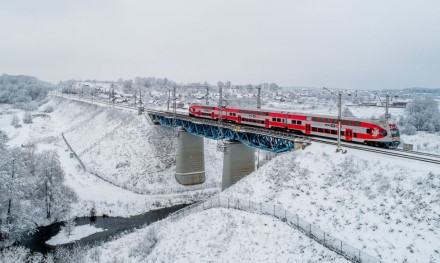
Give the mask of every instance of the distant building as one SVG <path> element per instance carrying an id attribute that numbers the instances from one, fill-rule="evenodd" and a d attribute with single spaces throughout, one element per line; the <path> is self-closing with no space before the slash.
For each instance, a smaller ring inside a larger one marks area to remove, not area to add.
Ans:
<path id="1" fill-rule="evenodd" d="M 376 107 L 377 105 L 377 103 L 375 102 L 363 102 L 359 105 L 361 106 L 372 107 Z"/>
<path id="2" fill-rule="evenodd" d="M 408 103 L 409 102 L 393 102 L 390 106 L 390 107 L 397 108 L 406 108 L 406 107 Z"/>

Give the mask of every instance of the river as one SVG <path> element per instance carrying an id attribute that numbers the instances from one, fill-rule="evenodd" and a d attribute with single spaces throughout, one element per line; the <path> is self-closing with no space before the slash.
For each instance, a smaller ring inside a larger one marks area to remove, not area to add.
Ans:
<path id="1" fill-rule="evenodd" d="M 92 224 L 99 228 L 106 229 L 105 231 L 99 232 L 83 238 L 75 242 L 78 244 L 87 245 L 91 245 L 109 240 L 113 237 L 125 231 L 130 231 L 152 223 L 165 218 L 171 213 L 176 211 L 188 205 L 177 205 L 171 207 L 153 210 L 143 214 L 125 218 L 123 217 L 110 217 L 102 216 L 93 218 L 87 217 L 80 217 L 75 220 L 77 226 Z M 51 237 L 59 233 L 64 223 L 63 222 L 59 222 L 47 226 L 39 227 L 35 233 L 23 236 L 18 243 L 34 252 L 39 252 L 45 254 L 54 250 L 56 247 L 45 244 Z M 71 246 L 71 244 L 60 245 L 63 246 Z"/>

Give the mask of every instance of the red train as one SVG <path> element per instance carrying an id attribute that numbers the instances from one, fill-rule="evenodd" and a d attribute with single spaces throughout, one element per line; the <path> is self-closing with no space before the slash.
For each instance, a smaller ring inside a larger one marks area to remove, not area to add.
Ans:
<path id="1" fill-rule="evenodd" d="M 245 125 L 261 127 L 269 129 L 284 130 L 309 135 L 314 135 L 329 138 L 337 139 L 338 133 L 338 121 L 337 117 L 324 115 L 286 112 L 264 110 L 231 108 L 222 108 L 221 114 L 223 121 Z M 398 128 L 396 124 L 383 121 L 344 117 L 341 121 L 341 140 L 363 143 L 369 145 L 391 148 L 397 147 L 400 142 L 400 136 Z M 189 109 L 189 116 L 215 120 L 218 120 L 220 111 L 218 107 L 199 105 L 192 105 Z"/>

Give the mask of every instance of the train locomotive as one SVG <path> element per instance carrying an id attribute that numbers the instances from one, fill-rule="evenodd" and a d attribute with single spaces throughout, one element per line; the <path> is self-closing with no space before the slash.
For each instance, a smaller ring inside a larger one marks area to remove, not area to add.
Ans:
<path id="1" fill-rule="evenodd" d="M 297 113 L 267 110 L 257 109 L 243 109 L 226 107 L 222 108 L 220 113 L 219 107 L 202 105 L 192 105 L 189 109 L 189 116 L 214 120 L 218 120 L 220 115 L 223 121 L 244 125 L 260 127 L 269 129 L 289 131 L 300 134 L 318 136 L 328 138 L 337 139 L 338 133 L 338 117 L 332 116 L 315 114 Z M 400 136 L 397 124 L 384 121 L 344 117 L 341 121 L 341 140 L 352 142 L 362 143 L 368 145 L 389 148 L 396 148 L 400 142 Z"/>

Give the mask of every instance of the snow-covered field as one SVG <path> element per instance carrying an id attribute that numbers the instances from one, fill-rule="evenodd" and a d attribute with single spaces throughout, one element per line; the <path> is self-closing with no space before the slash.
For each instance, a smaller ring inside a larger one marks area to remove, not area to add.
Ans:
<path id="1" fill-rule="evenodd" d="M 440 133 L 435 134 L 435 133 L 418 132 L 416 135 L 401 135 L 401 141 L 402 143 L 413 144 L 414 151 L 428 152 L 430 153 L 439 154 L 440 156 Z"/>
<path id="2" fill-rule="evenodd" d="M 74 129 L 65 133 L 66 138 L 85 164 L 88 169 L 111 181 L 116 181 L 126 186 L 149 190 L 180 186 L 174 177 L 177 141 L 173 130 L 168 128 L 149 124 L 144 115 L 138 116 L 134 111 L 124 110 L 117 108 L 94 106 L 87 103 L 75 101 L 68 101 L 54 97 L 51 103 L 61 111 L 62 118 L 75 119 L 79 124 L 82 119 L 82 125 L 72 125 Z M 215 146 L 215 141 L 206 140 L 205 159 L 211 165 L 206 165 L 206 182 L 220 182 L 222 161 L 220 152 L 214 150 Z M 83 154 L 84 150 L 91 146 L 107 134 L 109 135 L 94 147 Z M 75 113 L 84 108 L 83 114 Z"/>
<path id="3" fill-rule="evenodd" d="M 265 160 L 262 167 L 230 188 L 222 194 L 259 202 L 267 202 L 277 204 L 343 241 L 385 262 L 440 262 L 440 170 L 438 166 L 367 153 L 350 149 L 347 154 L 336 154 L 333 146 L 314 144 L 303 151 L 280 154 L 271 160 Z M 34 123 L 16 129 L 10 125 L 12 116 L 16 114 L 21 120 L 24 112 L 6 107 L 2 108 L 0 119 L 0 129 L 8 132 L 10 146 L 25 145 L 31 141 L 37 144 L 37 150 L 56 149 L 60 155 L 61 163 L 66 174 L 66 183 L 74 189 L 78 196 L 79 202 L 73 205 L 72 215 L 87 215 L 93 206 L 100 215 L 125 216 L 143 213 L 154 208 L 199 200 L 212 194 L 212 191 L 171 195 L 152 196 L 136 194 L 108 183 L 87 172 L 82 171 L 75 159 L 69 158 L 69 152 L 58 134 L 66 130 L 66 137 L 79 154 L 112 130 L 118 128 L 88 152 L 81 156 L 87 167 L 101 176 L 138 188 L 149 189 L 177 186 L 173 174 L 176 142 L 172 131 L 166 128 L 151 126 L 144 117 L 127 110 L 115 109 L 57 98 L 53 98 L 47 103 L 55 108 L 54 112 L 34 119 Z M 152 225 L 105 244 L 90 252 L 89 261 L 94 262 L 99 254 L 101 262 L 195 262 L 199 261 L 228 262 L 345 262 L 345 260 L 279 220 L 266 216 L 250 214 L 245 212 L 216 208 L 193 214 L 172 223 L 167 222 Z M 215 141 L 205 140 L 205 156 L 208 182 L 219 182 L 221 178 L 222 155 L 215 150 Z M 414 144 L 415 150 L 439 153 L 439 136 L 435 134 L 419 133 L 413 136 L 402 136 L 402 142 Z M 371 113 L 369 108 L 349 108 L 356 117 L 380 116 L 383 112 Z M 396 116 L 404 113 L 400 108 L 390 112 Z"/>
<path id="4" fill-rule="evenodd" d="M 268 216 L 251 214 L 246 212 L 219 208 L 215 208 L 189 215 L 176 221 L 164 221 L 156 223 L 98 247 L 98 253 L 95 249 L 90 255 L 100 254 L 100 262 L 234 262 L 349 262 L 343 258 L 295 230 L 281 221 Z"/>
<path id="5" fill-rule="evenodd" d="M 245 178 L 229 189 L 224 194 L 257 202 L 268 202 L 278 204 L 325 231 L 373 256 L 388 262 L 432 262 L 440 261 L 440 249 L 438 242 L 440 235 L 440 170 L 438 165 L 431 165 L 351 150 L 346 154 L 336 154 L 333 146 L 315 144 L 300 152 L 281 154 L 259 170 Z"/>
<path id="6" fill-rule="evenodd" d="M 10 140 L 7 144 L 12 147 L 20 147 L 31 143 L 35 145 L 37 151 L 50 150 L 56 150 L 60 157 L 61 165 L 65 173 L 65 183 L 73 189 L 78 197 L 78 202 L 71 205 L 71 216 L 86 216 L 90 214 L 90 210 L 94 207 L 98 215 L 121 216 L 128 216 L 140 214 L 150 210 L 185 203 L 195 202 L 215 193 L 215 190 L 208 190 L 166 195 L 140 195 L 105 182 L 89 172 L 84 172 L 75 159 L 70 158 L 68 149 L 60 135 L 62 131 L 76 130 L 84 124 L 101 121 L 109 116 L 124 116 L 115 119 L 114 124 L 127 117 L 136 116 L 130 111 L 118 110 L 80 102 L 71 101 L 67 99 L 53 98 L 46 104 L 41 106 L 40 111 L 49 106 L 54 107 L 54 112 L 33 118 L 33 123 L 25 125 L 21 122 L 24 111 L 13 109 L 7 105 L 1 105 L 0 124 L 0 129 L 6 132 Z M 71 138 L 71 142 L 74 148 L 76 144 L 81 145 L 89 145 L 83 141 L 87 138 L 91 138 L 87 142 L 91 144 L 97 138 L 94 134 L 105 134 L 107 128 L 103 126 L 104 132 L 97 128 L 100 126 L 94 126 L 92 130 L 82 133 L 84 140 L 80 137 Z M 105 159 L 101 159 L 104 163 L 117 161 L 119 151 L 113 150 Z M 118 174 L 116 178 L 123 182 L 127 181 L 130 175 L 118 172 L 114 165 L 112 174 Z M 22 128 L 16 128 L 11 125 L 13 115 L 18 115 Z M 157 179 L 153 182 L 160 181 L 163 176 L 160 169 L 156 169 L 157 173 L 152 175 Z M 139 149 L 136 143 L 131 143 L 134 152 Z M 149 155 L 151 162 L 156 162 L 155 156 Z M 122 143 L 128 143 L 126 139 L 131 137 L 123 137 Z M 133 156 L 125 156 L 124 160 L 128 160 Z M 149 152 L 151 149 L 145 147 L 144 152 Z M 176 180 L 171 175 L 169 181 Z M 93 158 L 99 158 L 98 152 Z M 40 114 L 40 112 L 34 112 L 31 114 Z M 140 123 L 136 128 L 141 129 Z M 168 187 L 164 182 L 163 187 Z M 136 118 L 132 117 L 134 122 Z"/>

